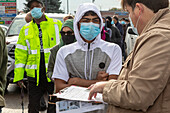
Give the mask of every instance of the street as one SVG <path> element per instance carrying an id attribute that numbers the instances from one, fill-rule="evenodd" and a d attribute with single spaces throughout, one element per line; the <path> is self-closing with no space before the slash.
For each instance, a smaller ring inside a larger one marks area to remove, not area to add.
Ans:
<path id="1" fill-rule="evenodd" d="M 2 109 L 2 113 L 22 113 L 21 98 L 21 92 L 19 87 L 15 84 L 10 84 L 8 87 L 8 93 L 5 94 L 6 106 Z M 25 90 L 24 97 L 24 113 L 28 113 L 28 96 Z M 42 113 L 46 113 L 45 111 L 43 112 L 39 112 Z M 47 98 L 46 96 L 45 98 Z"/>

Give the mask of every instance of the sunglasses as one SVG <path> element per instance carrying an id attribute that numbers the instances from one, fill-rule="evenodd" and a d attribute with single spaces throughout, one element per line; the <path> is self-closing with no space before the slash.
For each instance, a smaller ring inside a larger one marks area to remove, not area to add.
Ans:
<path id="1" fill-rule="evenodd" d="M 62 36 L 65 35 L 73 35 L 73 31 L 69 31 L 65 32 L 64 31 L 60 31 L 60 33 Z"/>

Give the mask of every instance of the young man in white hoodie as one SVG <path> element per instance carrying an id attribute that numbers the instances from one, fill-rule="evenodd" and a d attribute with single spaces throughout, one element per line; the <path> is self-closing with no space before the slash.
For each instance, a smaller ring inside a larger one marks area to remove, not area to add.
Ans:
<path id="1" fill-rule="evenodd" d="M 99 81 L 105 81 L 111 79 L 117 79 L 119 73 L 122 66 L 122 59 L 121 50 L 118 45 L 101 40 L 101 33 L 103 26 L 103 21 L 100 12 L 94 4 L 89 3 L 85 3 L 85 4 L 80 5 L 78 10 L 77 11 L 74 21 L 74 29 L 75 35 L 77 42 L 74 43 L 63 47 L 58 51 L 56 58 L 53 75 L 52 77 L 55 81 L 56 92 L 60 91 L 62 89 L 71 85 L 73 85 L 85 87 L 89 87 L 90 85 L 95 83 Z"/>
<path id="2" fill-rule="evenodd" d="M 94 83 L 98 81 L 108 80 L 114 78 L 116 79 L 119 74 L 122 64 L 121 50 L 118 45 L 101 40 L 101 32 L 103 25 L 101 14 L 95 5 L 90 3 L 86 3 L 81 5 L 80 5 L 75 17 L 74 22 L 74 26 L 75 36 L 77 40 L 75 43 L 62 47 L 58 52 L 54 69 L 53 77 L 55 80 L 56 92 L 66 87 L 71 85 L 75 85 L 87 87 Z"/>

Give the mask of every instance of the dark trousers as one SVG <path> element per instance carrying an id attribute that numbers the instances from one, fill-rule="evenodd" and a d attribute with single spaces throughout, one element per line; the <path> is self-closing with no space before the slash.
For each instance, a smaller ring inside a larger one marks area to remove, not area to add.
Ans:
<path id="1" fill-rule="evenodd" d="M 53 94 L 54 88 L 54 83 L 52 82 L 47 82 L 46 71 L 44 57 L 44 53 L 41 53 L 40 66 L 39 79 L 39 83 L 37 87 L 37 76 L 34 78 L 28 77 L 28 88 L 29 98 L 28 113 L 39 113 L 40 105 L 40 101 L 44 94 L 44 93 Z M 55 105 L 48 104 L 47 113 L 56 113 L 56 109 Z M 36 72 L 35 73 L 36 75 Z"/>
<path id="2" fill-rule="evenodd" d="M 2 106 L 0 106 L 0 113 L 2 113 Z"/>
<path id="3" fill-rule="evenodd" d="M 28 81 L 28 86 L 29 98 L 28 113 L 39 113 L 40 103 L 41 98 L 44 94 L 44 93 L 48 92 L 48 94 L 53 94 L 54 87 L 54 83 L 50 82 L 49 84 L 48 82 L 44 84 L 40 83 L 37 87 L 36 85 L 37 85 L 34 78 L 30 78 L 29 76 Z M 48 104 L 47 113 L 56 113 L 56 109 L 55 105 Z"/>

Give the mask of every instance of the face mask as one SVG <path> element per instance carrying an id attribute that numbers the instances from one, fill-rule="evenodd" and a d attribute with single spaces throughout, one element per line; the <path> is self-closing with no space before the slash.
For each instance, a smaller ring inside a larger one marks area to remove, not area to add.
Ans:
<path id="1" fill-rule="evenodd" d="M 75 35 L 64 35 L 63 34 L 62 39 L 65 45 L 66 43 L 66 45 L 69 44 L 73 43 L 75 39 Z"/>
<path id="2" fill-rule="evenodd" d="M 125 21 L 121 21 L 121 24 L 124 25 L 127 23 Z"/>
<path id="3" fill-rule="evenodd" d="M 113 19 L 111 23 L 113 26 L 114 22 Z"/>
<path id="4" fill-rule="evenodd" d="M 40 19 L 41 18 L 43 14 L 41 10 L 43 8 L 38 8 L 34 7 L 31 11 L 31 13 L 32 17 L 36 19 Z"/>
<path id="5" fill-rule="evenodd" d="M 89 23 L 81 23 L 80 32 L 80 33 L 83 37 L 84 38 L 89 41 L 93 40 L 93 39 L 99 35 L 100 31 L 99 24 L 95 24 L 91 22 Z"/>
<path id="6" fill-rule="evenodd" d="M 140 16 L 138 19 L 136 25 L 136 26 L 135 28 L 130 17 L 129 15 L 129 18 L 130 22 L 133 32 L 138 35 L 139 35 L 137 29 L 138 23 Z"/>

